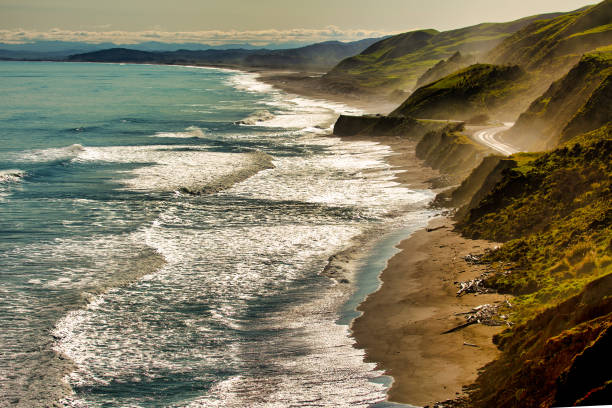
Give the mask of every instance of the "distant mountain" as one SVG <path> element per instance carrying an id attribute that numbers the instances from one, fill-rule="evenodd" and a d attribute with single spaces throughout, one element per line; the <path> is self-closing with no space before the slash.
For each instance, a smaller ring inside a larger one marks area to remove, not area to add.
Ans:
<path id="1" fill-rule="evenodd" d="M 30 43 L 18 44 L 0 43 L 0 59 L 49 59 L 54 60 L 66 58 L 71 55 L 85 53 L 114 48 L 127 48 L 141 51 L 158 52 L 168 52 L 180 50 L 221 50 L 240 49 L 247 50 L 266 49 L 271 50 L 296 48 L 308 45 L 307 43 L 293 42 L 275 43 L 264 46 L 255 46 L 247 43 L 239 44 L 225 44 L 215 46 L 203 43 L 169 43 L 153 41 L 130 44 L 116 44 L 108 42 L 94 44 L 82 42 L 58 41 L 35 41 Z"/>
<path id="2" fill-rule="evenodd" d="M 497 45 L 505 38 L 535 21 L 560 16 L 562 13 L 552 13 L 528 17 L 505 23 L 485 23 L 474 26 L 443 32 L 432 30 L 421 30 L 399 34 L 377 42 L 359 54 L 342 61 L 322 78 L 323 87 L 345 93 L 387 94 L 395 89 L 412 90 L 420 76 L 442 59 L 449 58 L 458 51 L 476 55 L 478 59 Z"/>
<path id="3" fill-rule="evenodd" d="M 273 50 L 267 49 L 228 49 L 218 50 L 212 49 L 195 51 L 187 50 L 181 50 L 169 52 L 154 52 L 123 48 L 114 48 L 87 53 L 73 55 L 68 58 L 69 61 L 145 63 L 211 65 L 234 66 L 256 68 L 282 69 L 323 70 L 328 69 L 347 56 L 356 54 L 380 39 L 365 39 L 358 41 L 346 43 L 337 41 L 329 41 L 292 49 Z"/>

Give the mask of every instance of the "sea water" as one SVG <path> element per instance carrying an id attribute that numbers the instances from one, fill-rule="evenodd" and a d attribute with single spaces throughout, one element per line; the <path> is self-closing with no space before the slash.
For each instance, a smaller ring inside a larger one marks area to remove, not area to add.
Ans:
<path id="1" fill-rule="evenodd" d="M 255 74 L 195 67 L 106 64 L 1 62 L 0 75 L 0 406 L 169 407 L 365 407 L 384 400 L 387 384 L 372 364 L 364 362 L 364 352 L 354 348 L 349 329 L 351 293 L 364 289 L 358 279 L 371 265 L 357 260 L 353 279 L 335 280 L 321 274 L 331 256 L 354 244 L 368 247 L 363 238 L 376 231 L 423 226 L 430 214 L 424 205 L 433 197 L 430 191 L 409 189 L 394 182 L 395 170 L 384 161 L 392 152 L 387 146 L 372 142 L 346 142 L 329 136 L 329 125 L 339 113 L 361 113 L 346 106 L 286 94 L 258 81 Z"/>

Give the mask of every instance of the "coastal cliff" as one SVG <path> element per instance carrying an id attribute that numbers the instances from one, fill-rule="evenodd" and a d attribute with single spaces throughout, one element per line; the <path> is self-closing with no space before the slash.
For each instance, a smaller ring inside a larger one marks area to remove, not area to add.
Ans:
<path id="1" fill-rule="evenodd" d="M 417 141 L 421 139 L 425 133 L 442 126 L 439 122 L 422 121 L 409 117 L 397 117 L 378 115 L 352 116 L 350 115 L 340 115 L 333 128 L 333 134 L 341 137 L 354 136 L 395 136 L 412 139 Z"/>
<path id="2" fill-rule="evenodd" d="M 460 123 L 446 126 L 442 129 L 430 132 L 424 135 L 416 147 L 416 153 L 417 157 L 423 160 L 424 164 L 438 170 L 446 176 L 447 184 L 455 184 L 461 182 L 482 160 L 486 156 L 495 152 L 485 147 L 478 144 L 462 133 L 464 129 L 464 124 Z"/>
<path id="3" fill-rule="evenodd" d="M 548 153 L 519 156 L 515 167 L 503 172 L 503 177 L 485 197 L 460 220 L 458 228 L 465 236 L 506 242 L 499 249 L 488 253 L 482 261 L 490 265 L 492 272 L 486 280 L 486 285 L 501 292 L 516 295 L 507 311 L 515 325 L 494 338 L 503 353 L 499 359 L 485 367 L 476 383 L 477 387 L 471 396 L 471 406 L 542 406 L 583 404 L 601 400 L 602 396 L 610 397 L 609 381 L 612 377 L 611 368 L 594 367 L 586 372 L 582 360 L 593 361 L 594 356 L 605 360 L 604 344 L 609 341 L 609 328 L 612 324 L 612 303 L 609 296 L 612 291 L 612 185 L 612 140 L 608 129 L 607 138 L 561 148 Z M 582 372 L 584 377 L 578 378 L 576 372 Z"/>
<path id="4" fill-rule="evenodd" d="M 612 48 L 584 55 L 576 65 L 563 77 L 551 85 L 547 91 L 532 102 L 528 109 L 520 115 L 514 126 L 506 134 L 508 139 L 519 145 L 534 149 L 553 148 L 580 134 L 596 129 L 609 121 L 612 113 Z"/>

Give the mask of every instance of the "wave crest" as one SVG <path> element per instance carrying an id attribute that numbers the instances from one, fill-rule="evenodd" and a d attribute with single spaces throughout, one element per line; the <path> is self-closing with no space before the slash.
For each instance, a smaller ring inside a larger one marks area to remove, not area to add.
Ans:
<path id="1" fill-rule="evenodd" d="M 258 110 L 244 119 L 234 122 L 235 124 L 239 125 L 252 126 L 259 125 L 274 118 L 276 116 L 267 110 Z"/>
<path id="2" fill-rule="evenodd" d="M 206 136 L 204 130 L 196 126 L 191 126 L 186 128 L 184 132 L 157 132 L 153 137 L 177 138 L 203 138 Z"/>
<path id="3" fill-rule="evenodd" d="M 15 169 L 10 169 L 6 170 L 0 170 L 0 184 L 9 183 L 13 183 L 20 182 L 27 174 L 26 172 L 21 170 Z"/>
<path id="4" fill-rule="evenodd" d="M 245 180 L 263 170 L 274 168 L 271 156 L 261 151 L 256 151 L 248 154 L 250 163 L 228 174 L 222 176 L 204 185 L 196 185 L 189 187 L 185 186 L 181 187 L 180 191 L 186 193 L 196 195 L 215 193 L 229 188 L 236 184 Z"/>

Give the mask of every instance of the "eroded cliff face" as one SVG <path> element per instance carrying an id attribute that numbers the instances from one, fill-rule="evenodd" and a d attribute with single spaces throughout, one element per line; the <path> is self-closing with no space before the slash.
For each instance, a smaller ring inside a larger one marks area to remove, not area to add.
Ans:
<path id="1" fill-rule="evenodd" d="M 490 193 L 497 183 L 502 179 L 504 172 L 517 166 L 517 161 L 503 157 L 505 156 L 491 155 L 483 158 L 479 165 L 474 168 L 467 178 L 456 188 L 445 191 L 437 195 L 434 204 L 438 206 L 456 208 L 455 219 L 462 219 L 472 208 L 476 207 L 485 196 Z"/>
<path id="2" fill-rule="evenodd" d="M 612 50 L 586 54 L 564 77 L 552 84 L 548 90 L 534 101 L 525 112 L 521 114 L 513 127 L 506 133 L 506 137 L 515 144 L 531 150 L 551 149 L 579 134 L 598 128 L 610 120 L 612 112 Z"/>
<path id="3" fill-rule="evenodd" d="M 423 137 L 417 145 L 416 150 L 417 157 L 423 160 L 426 165 L 438 170 L 445 175 L 450 185 L 459 183 L 468 176 L 473 169 L 480 164 L 484 157 L 494 153 L 493 151 L 483 146 L 478 144 L 462 133 L 465 124 L 461 123 L 460 124 L 448 125 L 441 129 L 427 133 Z"/>

